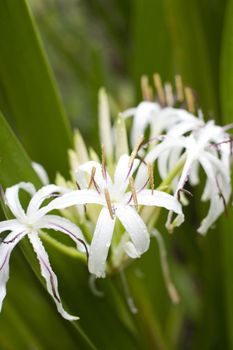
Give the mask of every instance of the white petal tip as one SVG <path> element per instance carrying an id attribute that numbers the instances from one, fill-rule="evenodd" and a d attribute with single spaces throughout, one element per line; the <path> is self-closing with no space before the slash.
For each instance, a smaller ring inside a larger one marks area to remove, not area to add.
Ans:
<path id="1" fill-rule="evenodd" d="M 124 249 L 126 253 L 130 258 L 135 259 L 140 257 L 140 255 L 138 251 L 136 249 L 133 243 L 132 242 L 128 242 L 124 244 Z"/>

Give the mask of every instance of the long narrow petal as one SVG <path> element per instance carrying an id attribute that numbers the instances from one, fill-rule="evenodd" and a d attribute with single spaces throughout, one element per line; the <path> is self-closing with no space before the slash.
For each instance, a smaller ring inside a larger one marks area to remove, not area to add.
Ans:
<path id="1" fill-rule="evenodd" d="M 15 219 L 11 219 L 13 220 L 9 220 L 1 221 L 0 224 L 0 233 L 2 232 L 9 231 L 22 230 L 23 232 L 24 227 L 25 226 L 21 224 Z"/>
<path id="2" fill-rule="evenodd" d="M 9 207 L 11 211 L 15 216 L 16 218 L 21 219 L 25 219 L 26 217 L 25 212 L 21 205 L 19 198 L 19 189 L 23 189 L 32 195 L 36 192 L 35 187 L 30 183 L 26 183 L 22 182 L 18 184 L 13 186 L 6 189 L 5 194 L 6 202 Z"/>
<path id="3" fill-rule="evenodd" d="M 13 249 L 20 240 L 25 236 L 25 232 L 24 232 L 17 230 L 12 232 L 6 237 L 4 241 L 5 243 L 2 242 L 0 245 L 0 312 L 2 308 L 2 304 L 6 294 L 6 284 L 9 278 L 9 262 L 11 253 Z"/>
<path id="4" fill-rule="evenodd" d="M 57 185 L 49 184 L 51 185 L 44 186 L 38 191 L 35 193 L 31 199 L 27 209 L 27 215 L 31 216 L 32 215 L 37 212 L 44 200 L 51 196 L 54 193 L 63 193 L 68 191 L 69 190 L 60 186 L 55 186 Z"/>
<path id="5" fill-rule="evenodd" d="M 40 266 L 42 275 L 45 279 L 47 287 L 47 289 L 49 293 L 52 297 L 57 307 L 58 312 L 66 319 L 71 321 L 76 320 L 79 318 L 69 314 L 64 310 L 62 305 L 61 302 L 58 290 L 58 283 L 57 278 L 52 269 L 49 260 L 47 252 L 46 252 L 42 243 L 37 233 L 35 232 L 34 232 L 28 235 L 28 236 L 31 243 L 39 261 Z"/>
<path id="6" fill-rule="evenodd" d="M 138 159 L 134 159 L 133 163 L 130 167 L 129 165 L 129 161 L 130 157 L 126 154 L 125 154 L 120 157 L 120 158 L 117 164 L 114 176 L 114 187 L 117 191 L 119 194 L 119 192 L 124 193 L 127 187 L 129 182 L 129 178 L 130 178 L 137 168 L 139 164 L 139 160 Z"/>
<path id="7" fill-rule="evenodd" d="M 211 164 L 207 158 L 205 157 L 200 157 L 199 160 L 207 176 L 212 188 L 212 193 L 210 199 L 210 207 L 207 216 L 203 219 L 201 224 L 197 231 L 202 234 L 205 234 L 211 226 L 217 219 L 224 210 L 224 206 L 223 198 L 221 198 L 218 192 L 218 190 L 215 177 L 215 172 Z M 228 186 L 229 188 L 225 188 L 224 194 L 228 198 L 224 198 L 224 199 L 227 203 L 228 200 L 230 195 L 230 186 Z"/>
<path id="8" fill-rule="evenodd" d="M 64 233 L 70 237 L 76 244 L 81 251 L 86 252 L 88 253 L 87 249 L 88 245 L 86 242 L 82 232 L 79 227 L 70 221 L 62 217 L 55 215 L 46 215 L 40 220 L 38 225 L 38 229 L 46 228 L 48 229 L 52 229 L 56 231 L 60 231 Z"/>
<path id="9" fill-rule="evenodd" d="M 130 236 L 131 239 L 139 256 L 146 251 L 149 247 L 149 234 L 147 230 L 147 228 L 143 221 L 134 208 L 132 208 L 128 205 L 124 206 L 123 205 L 119 205 L 116 209 L 116 215 L 119 219 L 123 225 Z"/>
<path id="10" fill-rule="evenodd" d="M 40 179 L 43 185 L 48 185 L 49 183 L 49 178 L 47 173 L 44 167 L 40 164 L 36 162 L 32 162 L 32 166 L 35 171 Z"/>
<path id="11" fill-rule="evenodd" d="M 96 226 L 91 245 L 90 249 L 89 262 L 88 266 L 90 272 L 98 277 L 105 277 L 105 265 L 110 245 L 111 245 L 112 236 L 114 228 L 115 223 L 115 219 L 111 219 L 110 215 L 107 209 L 103 208 L 100 213 Z"/>
<path id="12" fill-rule="evenodd" d="M 53 200 L 46 206 L 42 208 L 38 211 L 38 215 L 42 216 L 51 211 L 55 209 L 62 209 L 73 206 L 73 205 L 94 204 L 104 204 L 105 202 L 104 198 L 96 191 L 94 190 L 74 190 L 76 191 L 71 191 Z"/>
<path id="13" fill-rule="evenodd" d="M 154 206 L 163 207 L 174 212 L 178 214 L 182 214 L 182 209 L 181 205 L 177 199 L 173 196 L 167 193 L 160 191 L 154 190 L 152 195 L 152 191 L 148 189 L 149 190 L 143 190 L 137 194 L 138 205 L 139 204 L 149 206 Z"/>
<path id="14" fill-rule="evenodd" d="M 160 104 L 158 104 L 154 102 L 142 101 L 138 106 L 134 117 L 133 126 L 132 130 L 131 137 L 132 146 L 134 146 L 137 142 L 140 137 L 144 132 L 146 128 L 149 124 L 153 122 L 156 123 L 157 117 L 161 109 L 159 105 Z"/>
<path id="15" fill-rule="evenodd" d="M 112 159 L 113 153 L 112 131 L 111 128 L 111 119 L 109 107 L 108 97 L 106 92 L 104 88 L 99 89 L 99 111 L 98 115 L 99 119 L 99 129 L 101 145 L 102 143 L 104 146 L 106 157 L 108 161 Z"/>

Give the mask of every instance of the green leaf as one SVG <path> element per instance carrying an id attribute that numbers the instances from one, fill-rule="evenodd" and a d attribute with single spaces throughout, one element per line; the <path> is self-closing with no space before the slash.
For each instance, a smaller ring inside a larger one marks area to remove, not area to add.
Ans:
<path id="1" fill-rule="evenodd" d="M 5 120 L 1 112 L 0 113 L 0 175 L 0 182 L 3 187 L 11 186 L 17 182 L 24 181 L 29 181 L 33 182 L 36 186 L 40 186 L 41 184 L 38 178 L 31 165 L 31 161 L 9 126 Z"/>
<path id="2" fill-rule="evenodd" d="M 221 92 L 222 114 L 223 124 L 232 123 L 233 107 L 233 102 L 232 98 L 233 90 L 233 1 L 229 0 L 226 11 L 225 24 L 223 35 L 221 63 L 221 86 L 220 84 Z M 225 301 L 227 317 L 227 326 L 229 345 L 229 349 L 233 349 L 233 335 L 232 331 L 233 327 L 233 301 L 232 297 L 233 293 L 233 277 L 232 273 L 233 255 L 233 244 L 232 227 L 233 223 L 232 208 L 230 208 L 228 218 L 221 221 L 221 232 L 223 256 L 223 267 L 225 287 Z"/>
<path id="3" fill-rule="evenodd" d="M 174 64 L 174 71 L 182 76 L 185 85 L 189 85 L 197 91 L 198 95 L 198 100 L 201 106 L 204 110 L 212 113 L 217 111 L 216 102 L 216 97 L 213 82 L 213 78 L 211 69 L 209 53 L 207 47 L 205 35 L 197 2 L 194 0 L 187 1 L 183 0 L 164 0 L 167 25 L 172 44 L 172 49 Z"/>
<path id="4" fill-rule="evenodd" d="M 49 172 L 50 176 L 54 176 L 56 171 L 60 171 L 67 174 L 67 148 L 71 146 L 71 134 L 59 94 L 57 92 L 53 77 L 45 55 L 41 41 L 32 16 L 25 0 L 18 2 L 11 0 L 2 0 L 0 4 L 0 106 L 12 125 L 17 131 L 23 144 L 29 155 L 33 160 L 43 164 Z"/>
<path id="5" fill-rule="evenodd" d="M 160 73 L 163 80 L 169 80 L 173 79 L 171 43 L 168 33 L 164 9 L 163 0 L 153 1 L 155 0 L 136 0 L 132 2 L 132 50 L 129 54 L 128 61 L 129 67 L 131 68 L 136 87 L 140 85 L 140 78 L 143 74 L 147 74 L 150 76 L 156 72 Z"/>

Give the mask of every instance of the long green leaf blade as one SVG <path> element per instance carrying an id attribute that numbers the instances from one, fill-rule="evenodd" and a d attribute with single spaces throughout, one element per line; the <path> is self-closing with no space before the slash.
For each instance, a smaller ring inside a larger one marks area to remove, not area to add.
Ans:
<path id="1" fill-rule="evenodd" d="M 221 63 L 221 79 L 220 83 L 222 108 L 222 114 L 223 124 L 232 123 L 233 107 L 233 102 L 232 98 L 233 90 L 233 1 L 229 0 L 226 11 L 225 24 L 223 35 Z M 233 327 L 233 301 L 232 297 L 233 293 L 233 277 L 232 273 L 233 255 L 233 238 L 232 233 L 233 217 L 231 212 L 230 212 L 227 219 L 221 221 L 221 235 L 222 239 L 223 259 L 225 287 L 225 301 L 227 317 L 227 326 L 229 345 L 229 349 L 233 349 L 233 335 L 232 331 Z"/>
<path id="2" fill-rule="evenodd" d="M 42 44 L 31 13 L 25 1 L 3 0 L 0 5 L 0 107 L 18 133 L 22 141 L 25 148 L 32 159 L 43 164 L 51 175 L 53 176 L 57 170 L 67 173 L 67 158 L 66 153 L 71 144 L 71 135 L 61 100 L 56 88 L 53 77 L 44 52 Z"/>

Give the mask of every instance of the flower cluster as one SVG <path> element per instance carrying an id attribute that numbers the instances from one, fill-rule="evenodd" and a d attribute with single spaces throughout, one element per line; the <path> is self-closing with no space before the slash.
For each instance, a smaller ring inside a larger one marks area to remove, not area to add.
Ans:
<path id="1" fill-rule="evenodd" d="M 154 81 L 157 92 L 156 97 L 152 96 L 152 90 L 145 78 L 142 80 L 144 100 L 137 107 L 121 112 L 112 127 L 107 96 L 104 90 L 100 89 L 99 100 L 99 118 L 101 149 L 100 158 L 92 148 L 87 148 L 79 132 L 75 132 L 74 149 L 69 151 L 70 169 L 71 180 L 67 181 L 61 175 L 57 176 L 56 185 L 50 184 L 45 171 L 40 165 L 33 163 L 34 168 L 41 180 L 43 187 L 37 191 L 31 183 L 19 183 L 5 190 L 4 204 L 11 212 L 8 220 L 0 222 L 0 232 L 11 232 L 1 239 L 0 250 L 0 310 L 6 293 L 6 284 L 9 277 L 9 261 L 12 250 L 20 240 L 27 236 L 38 258 L 42 275 L 45 279 L 48 291 L 54 300 L 58 310 L 64 318 L 71 320 L 77 319 L 63 309 L 58 290 L 58 283 L 40 237 L 47 228 L 62 232 L 73 240 L 77 249 L 86 256 L 89 272 L 97 277 L 102 277 L 118 268 L 128 260 L 138 258 L 148 250 L 160 208 L 165 208 L 168 212 L 167 221 L 164 226 L 170 232 L 184 221 L 182 205 L 187 203 L 187 196 L 191 193 L 185 188 L 188 182 L 190 186 L 196 186 L 200 181 L 200 170 L 203 169 L 206 179 L 201 201 L 210 201 L 209 211 L 197 231 L 204 235 L 228 205 L 231 193 L 230 172 L 231 149 L 232 143 L 226 127 L 217 126 L 212 120 L 205 122 L 201 110 L 196 110 L 194 96 L 189 88 L 183 88 L 180 77 L 176 77 L 176 91 L 173 95 L 171 84 L 163 86 L 159 76 L 155 74 Z M 21 203 L 19 195 L 20 190 L 26 191 L 31 197 L 26 211 Z M 131 124 L 130 147 L 128 141 L 126 124 Z M 155 187 L 158 177 L 162 182 Z M 85 231 L 81 231 L 80 226 L 85 227 Z M 155 168 L 158 174 L 154 177 Z M 56 210 L 56 215 L 50 213 Z"/>

